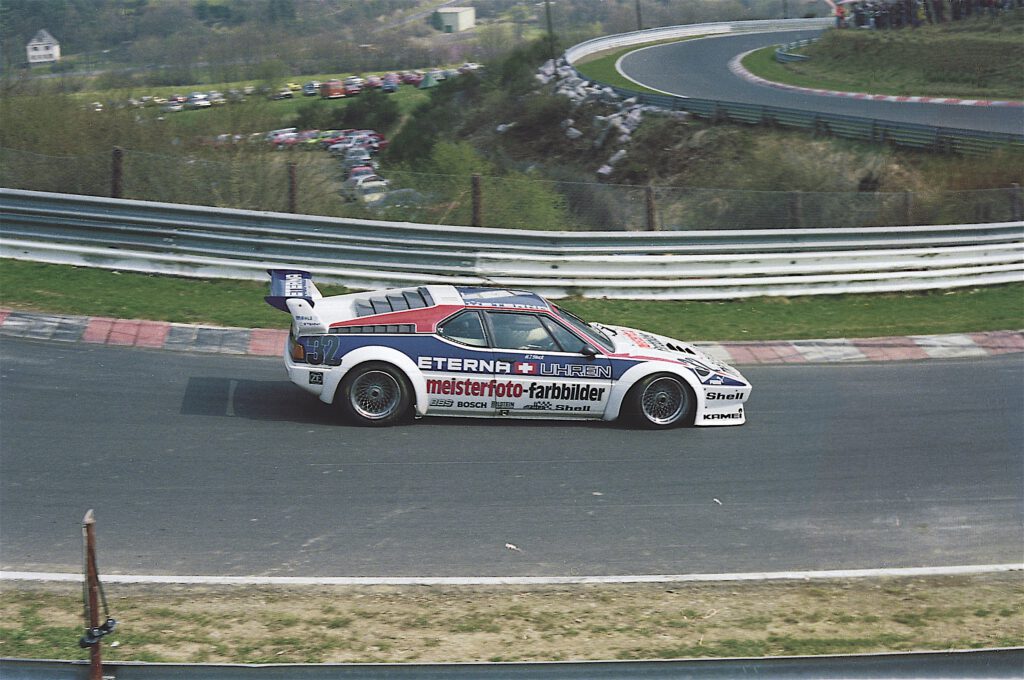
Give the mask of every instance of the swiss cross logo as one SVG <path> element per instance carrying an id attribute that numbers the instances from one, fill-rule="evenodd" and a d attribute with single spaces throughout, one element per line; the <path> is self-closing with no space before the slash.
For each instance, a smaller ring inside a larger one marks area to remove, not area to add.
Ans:
<path id="1" fill-rule="evenodd" d="M 528 362 L 514 362 L 513 369 L 514 373 L 519 374 L 525 374 L 530 375 L 538 373 L 538 366 L 536 363 Z"/>

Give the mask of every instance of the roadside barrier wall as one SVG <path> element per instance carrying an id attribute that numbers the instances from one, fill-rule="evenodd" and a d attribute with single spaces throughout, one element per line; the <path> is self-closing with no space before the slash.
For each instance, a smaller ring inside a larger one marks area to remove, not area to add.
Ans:
<path id="1" fill-rule="evenodd" d="M 675 232 L 541 232 L 330 218 L 5 189 L 0 189 L 0 257 L 186 276 L 264 280 L 267 267 L 289 267 L 313 270 L 318 280 L 362 288 L 434 283 L 528 287 L 551 297 L 581 296 L 632 299 L 729 299 L 749 297 L 928 290 L 1024 281 L 1024 222 L 884 228 L 753 229 Z"/>

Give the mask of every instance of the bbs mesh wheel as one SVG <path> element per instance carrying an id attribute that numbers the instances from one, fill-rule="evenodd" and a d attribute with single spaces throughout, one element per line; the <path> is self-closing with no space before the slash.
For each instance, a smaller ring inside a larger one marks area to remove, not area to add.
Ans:
<path id="1" fill-rule="evenodd" d="M 355 367 L 346 375 L 341 384 L 341 407 L 347 417 L 357 424 L 371 426 L 385 426 L 395 424 L 407 414 L 412 401 L 410 388 L 403 373 L 389 364 L 372 363 Z"/>
<path id="2" fill-rule="evenodd" d="M 689 386 L 675 376 L 662 374 L 649 376 L 641 380 L 632 388 L 627 397 L 629 414 L 634 423 L 643 427 L 654 429 L 662 429 L 692 424 L 695 410 L 695 399 Z"/>

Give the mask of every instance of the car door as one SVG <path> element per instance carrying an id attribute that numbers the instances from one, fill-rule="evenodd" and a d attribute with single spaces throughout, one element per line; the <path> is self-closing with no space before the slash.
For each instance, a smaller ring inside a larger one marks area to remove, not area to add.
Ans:
<path id="1" fill-rule="evenodd" d="M 485 316 L 494 354 L 496 383 L 505 385 L 503 389 L 506 396 L 497 414 L 527 417 L 601 418 L 610 397 L 612 371 L 609 360 L 586 341 L 548 314 L 520 311 L 486 311 Z"/>
<path id="2" fill-rule="evenodd" d="M 428 397 L 428 412 L 435 415 L 470 416 L 490 416 L 496 413 L 498 397 L 494 373 L 495 362 L 480 312 L 467 309 L 443 321 L 437 326 L 437 337 L 439 341 L 434 343 L 431 356 L 419 357 L 418 362 L 425 378 Z"/>

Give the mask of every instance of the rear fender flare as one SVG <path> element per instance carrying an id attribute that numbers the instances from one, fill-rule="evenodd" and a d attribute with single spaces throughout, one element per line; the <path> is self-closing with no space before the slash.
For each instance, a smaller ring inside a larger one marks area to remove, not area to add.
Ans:
<path id="1" fill-rule="evenodd" d="M 334 402 L 339 385 L 348 372 L 361 364 L 368 362 L 382 362 L 392 364 L 405 375 L 413 389 L 416 413 L 421 416 L 425 414 L 428 403 L 425 378 L 413 360 L 403 353 L 392 348 L 377 346 L 367 346 L 355 349 L 343 356 L 341 365 L 331 371 L 325 376 L 324 387 L 320 395 L 320 400 L 329 404 Z"/>

